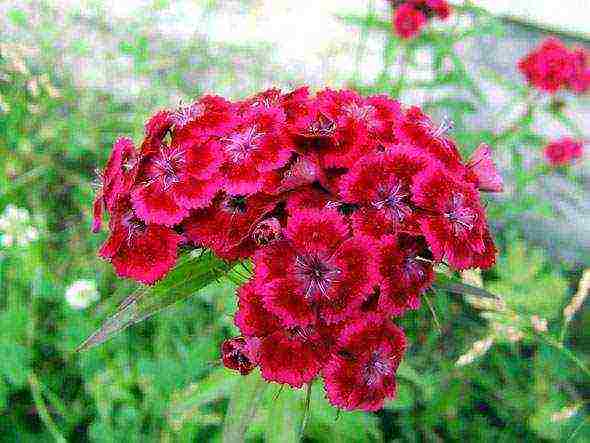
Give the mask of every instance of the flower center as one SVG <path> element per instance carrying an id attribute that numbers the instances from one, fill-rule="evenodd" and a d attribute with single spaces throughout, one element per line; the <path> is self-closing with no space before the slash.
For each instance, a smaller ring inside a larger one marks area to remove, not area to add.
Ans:
<path id="1" fill-rule="evenodd" d="M 246 202 L 246 198 L 243 196 L 231 196 L 226 198 L 223 202 L 222 206 L 225 211 L 232 214 L 241 214 L 245 213 L 247 209 Z"/>
<path id="2" fill-rule="evenodd" d="M 322 114 L 320 114 L 317 120 L 310 124 L 307 131 L 310 136 L 328 137 L 334 134 L 336 130 L 336 123 Z"/>
<path id="3" fill-rule="evenodd" d="M 404 259 L 403 266 L 403 272 L 406 279 L 413 282 L 419 281 L 423 279 L 424 275 L 424 266 L 414 255 L 410 255 Z"/>
<path id="4" fill-rule="evenodd" d="M 201 103 L 194 103 L 188 106 L 181 106 L 172 114 L 171 118 L 177 128 L 181 129 L 189 123 L 203 116 L 205 112 L 205 106 Z"/>
<path id="5" fill-rule="evenodd" d="M 129 246 L 138 235 L 145 231 L 146 226 L 144 222 L 137 218 L 133 212 L 130 209 L 123 217 L 122 225 L 127 229 L 127 235 L 126 240 Z"/>
<path id="6" fill-rule="evenodd" d="M 373 128 L 376 126 L 375 119 L 375 108 L 371 105 L 363 105 L 361 106 L 354 102 L 349 103 L 351 104 L 346 105 L 343 109 L 346 114 L 355 120 L 364 122 L 368 127 Z"/>
<path id="7" fill-rule="evenodd" d="M 410 194 L 403 189 L 402 181 L 397 181 L 393 186 L 380 186 L 378 190 L 378 196 L 379 200 L 373 202 L 372 204 L 376 209 L 385 211 L 394 223 L 401 223 L 405 218 L 411 214 L 411 208 L 406 204 L 406 200 L 409 195 Z"/>
<path id="8" fill-rule="evenodd" d="M 238 163 L 243 161 L 250 155 L 252 151 L 259 149 L 260 138 L 265 134 L 257 131 L 256 126 L 253 126 L 240 132 L 237 132 L 230 137 L 225 139 L 226 144 L 225 149 L 233 163 Z"/>
<path id="9" fill-rule="evenodd" d="M 420 121 L 418 124 L 420 127 L 424 128 L 427 134 L 440 143 L 447 149 L 449 145 L 449 141 L 446 139 L 445 135 L 454 128 L 454 122 L 447 117 L 444 117 L 438 127 L 434 127 L 431 121 L 426 118 Z"/>
<path id="10" fill-rule="evenodd" d="M 316 332 L 313 326 L 307 326 L 305 327 L 294 327 L 288 330 L 289 336 L 294 339 L 299 339 L 305 342 L 311 340 L 315 333 Z"/>
<path id="11" fill-rule="evenodd" d="M 326 260 L 314 254 L 298 256 L 295 263 L 296 273 L 297 277 L 302 281 L 305 287 L 305 298 L 311 298 L 318 294 L 325 296 L 331 286 L 336 280 L 341 271 Z"/>
<path id="12" fill-rule="evenodd" d="M 363 373 L 364 382 L 369 386 L 373 386 L 379 382 L 381 378 L 393 375 L 394 371 L 393 365 L 391 363 L 390 359 L 383 356 L 378 351 L 374 351 L 364 368 Z"/>
<path id="13" fill-rule="evenodd" d="M 449 210 L 444 214 L 451 224 L 454 235 L 458 236 L 464 233 L 472 230 L 477 219 L 477 213 L 471 208 L 465 205 L 463 195 L 454 192 L 449 206 Z"/>
<path id="14" fill-rule="evenodd" d="M 164 190 L 167 191 L 172 185 L 181 181 L 179 173 L 186 163 L 185 153 L 182 149 L 164 148 L 160 150 L 160 155 L 154 159 L 152 164 L 153 170 L 147 185 L 149 185 L 156 181 L 160 181 Z"/>

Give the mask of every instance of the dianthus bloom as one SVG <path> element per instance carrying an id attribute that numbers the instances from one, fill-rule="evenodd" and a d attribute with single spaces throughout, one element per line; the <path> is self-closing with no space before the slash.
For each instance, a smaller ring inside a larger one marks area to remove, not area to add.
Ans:
<path id="1" fill-rule="evenodd" d="M 418 36 L 428 21 L 434 17 L 444 20 L 450 16 L 451 8 L 449 4 L 444 0 L 396 0 L 391 2 L 395 9 L 393 20 L 393 27 L 398 36 L 404 39 L 409 39 Z"/>
<path id="2" fill-rule="evenodd" d="M 576 140 L 566 137 L 561 139 L 553 141 L 546 146 L 544 150 L 544 154 L 547 161 L 551 166 L 564 166 L 572 163 L 583 156 L 584 142 L 579 140 Z"/>
<path id="3" fill-rule="evenodd" d="M 533 51 L 527 55 L 518 62 L 518 68 L 532 86 L 540 90 L 553 94 L 562 89 L 568 89 L 576 93 L 585 93 L 590 86 L 590 69 L 587 51 L 582 48 L 571 50 L 564 45 L 559 39 L 551 37 L 545 40 Z"/>
<path id="4" fill-rule="evenodd" d="M 500 192 L 503 186 L 487 145 L 480 145 L 466 163 L 448 133 L 452 125 L 447 120 L 437 125 L 417 107 L 407 109 L 384 95 L 364 97 L 351 90 L 323 90 L 313 97 L 305 87 L 286 94 L 274 88 L 237 103 L 210 95 L 177 109 L 159 111 L 145 124 L 145 137 L 137 149 L 130 139 L 117 139 L 104 172 L 95 204 L 94 230 L 99 230 L 104 212 L 108 213 L 110 234 L 98 254 L 112 263 L 117 275 L 152 285 L 173 268 L 180 250 L 207 248 L 229 263 L 250 258 L 253 265 L 252 277 L 237 290 L 238 306 L 234 321 L 241 334 L 222 343 L 221 356 L 225 366 L 244 375 L 258 368 L 263 379 L 299 388 L 321 376 L 329 401 L 339 409 L 375 411 L 396 394 L 396 372 L 407 345 L 404 333 L 392 320 L 420 307 L 421 296 L 433 285 L 435 264 L 444 263 L 457 269 L 491 267 L 496 254 L 479 191 Z M 431 8 L 432 13 L 444 15 L 444 2 L 412 2 L 412 7 Z"/>

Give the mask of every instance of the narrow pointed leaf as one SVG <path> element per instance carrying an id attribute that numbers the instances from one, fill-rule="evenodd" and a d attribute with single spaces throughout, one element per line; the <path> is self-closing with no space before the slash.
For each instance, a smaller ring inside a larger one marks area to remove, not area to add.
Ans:
<path id="1" fill-rule="evenodd" d="M 165 278 L 153 286 L 142 286 L 122 302 L 115 313 L 105 320 L 100 328 L 89 337 L 78 347 L 76 351 L 82 351 L 98 345 L 110 339 L 129 327 L 150 317 L 159 311 L 193 295 L 214 281 L 226 277 L 237 283 L 242 279 L 241 275 L 233 275 L 232 270 L 233 265 L 221 260 L 208 251 L 198 254 L 193 252 L 182 255 L 177 265 Z"/>
<path id="2" fill-rule="evenodd" d="M 469 295 L 486 298 L 499 299 L 498 296 L 482 288 L 456 281 L 449 277 L 441 273 L 437 273 L 436 281 L 433 285 L 434 289 L 438 290 L 442 290 L 453 293 L 463 295 Z"/>

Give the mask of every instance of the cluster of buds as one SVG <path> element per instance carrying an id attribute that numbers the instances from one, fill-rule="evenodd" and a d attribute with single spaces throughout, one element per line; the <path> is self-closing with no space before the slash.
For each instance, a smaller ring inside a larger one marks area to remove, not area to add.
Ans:
<path id="1" fill-rule="evenodd" d="M 331 404 L 347 410 L 377 410 L 396 393 L 395 373 L 406 349 L 406 335 L 391 319 L 419 307 L 421 295 L 434 283 L 434 266 L 442 262 L 454 269 L 489 268 L 495 261 L 495 253 L 479 191 L 501 191 L 502 185 L 487 146 L 482 144 L 467 163 L 463 161 L 453 140 L 446 135 L 451 124 L 436 125 L 418 107 L 405 108 L 383 94 L 365 98 L 350 90 L 322 90 L 313 97 L 305 86 L 286 94 L 272 88 L 238 103 L 207 95 L 186 108 L 160 111 L 146 123 L 144 140 L 138 150 L 128 138 L 118 139 L 102 176 L 102 184 L 96 198 L 94 230 L 99 230 L 104 209 L 110 214 L 110 234 L 99 255 L 111 261 L 118 275 L 150 284 L 163 277 L 174 266 L 179 248 L 208 248 L 227 262 L 249 259 L 254 263 L 252 278 L 237 290 L 238 308 L 234 321 L 242 334 L 222 344 L 223 364 L 246 375 L 257 366 L 265 380 L 300 387 L 321 376 Z"/>

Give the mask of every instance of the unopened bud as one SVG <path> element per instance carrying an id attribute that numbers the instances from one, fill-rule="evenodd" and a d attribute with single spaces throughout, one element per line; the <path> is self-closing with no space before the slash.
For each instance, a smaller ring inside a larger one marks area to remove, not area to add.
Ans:
<path id="1" fill-rule="evenodd" d="M 268 244 L 280 238 L 282 234 L 281 226 L 279 220 L 275 218 L 269 218 L 260 222 L 255 228 L 252 234 L 252 238 L 258 245 L 263 246 Z"/>

